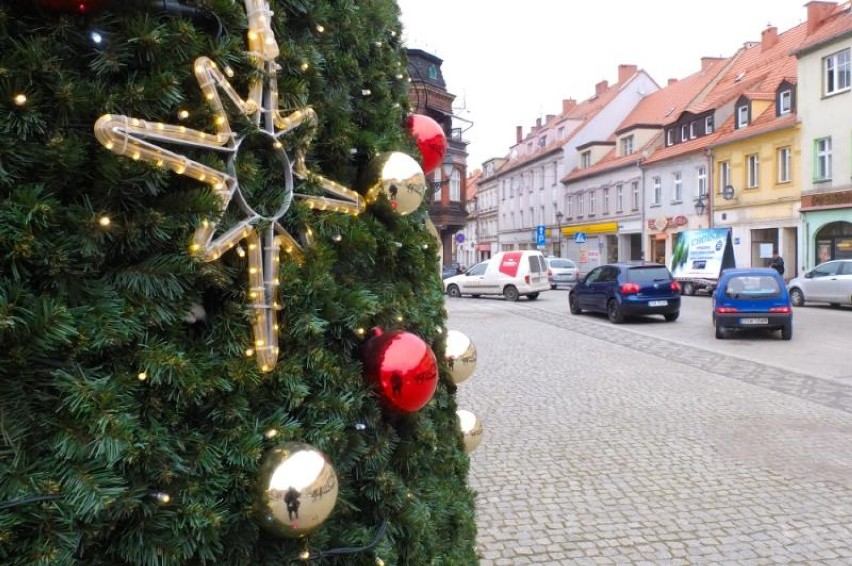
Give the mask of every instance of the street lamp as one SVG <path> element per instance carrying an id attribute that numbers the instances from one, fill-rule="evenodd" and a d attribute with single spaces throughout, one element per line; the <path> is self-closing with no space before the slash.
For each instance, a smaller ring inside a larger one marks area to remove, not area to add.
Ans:
<path id="1" fill-rule="evenodd" d="M 560 211 L 556 211 L 557 230 L 557 234 L 556 256 L 561 258 L 561 221 L 563 217 L 563 213 Z"/>
<path id="2" fill-rule="evenodd" d="M 703 216 L 707 208 L 705 201 L 705 194 L 700 194 L 696 200 L 694 206 L 696 215 Z"/>
<path id="3" fill-rule="evenodd" d="M 431 184 L 433 191 L 438 191 L 443 184 L 448 184 L 455 168 L 455 164 L 450 155 L 447 154 L 442 164 L 443 178 L 438 179 L 434 179 L 434 175 Z"/>

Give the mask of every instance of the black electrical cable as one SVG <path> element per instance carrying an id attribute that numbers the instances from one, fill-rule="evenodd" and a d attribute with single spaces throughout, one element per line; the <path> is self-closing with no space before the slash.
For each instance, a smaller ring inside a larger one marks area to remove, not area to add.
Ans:
<path id="1" fill-rule="evenodd" d="M 361 553 L 375 548 L 384 536 L 388 525 L 388 519 L 384 519 L 382 523 L 377 531 L 376 535 L 371 543 L 365 546 L 359 547 L 343 547 L 321 551 L 313 551 L 309 550 L 307 556 L 301 557 L 305 560 L 315 560 L 326 557 L 336 555 Z"/>

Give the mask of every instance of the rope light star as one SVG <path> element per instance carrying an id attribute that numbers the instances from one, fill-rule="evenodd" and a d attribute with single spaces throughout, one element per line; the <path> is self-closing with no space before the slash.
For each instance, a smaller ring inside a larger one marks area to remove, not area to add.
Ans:
<path id="1" fill-rule="evenodd" d="M 138 160 L 147 161 L 209 185 L 220 199 L 220 218 L 234 199 L 243 213 L 241 220 L 221 234 L 217 234 L 217 219 L 204 219 L 194 234 L 189 250 L 204 261 L 215 261 L 224 253 L 245 240 L 248 250 L 249 298 L 255 311 L 253 327 L 254 346 L 246 354 L 255 356 L 261 372 L 271 371 L 277 363 L 279 329 L 276 312 L 282 308 L 278 298 L 280 253 L 282 249 L 298 258 L 301 254 L 301 245 L 279 222 L 288 211 L 294 198 L 317 210 L 356 215 L 365 209 L 364 197 L 349 188 L 309 171 L 305 164 L 305 147 L 295 148 L 295 160 L 291 160 L 280 139 L 299 126 L 307 125 L 309 139 L 313 138 L 317 125 L 316 112 L 306 107 L 283 116 L 278 106 L 277 71 L 280 67 L 275 61 L 280 51 L 269 22 L 272 14 L 267 0 L 244 0 L 249 24 L 248 40 L 249 50 L 265 78 L 250 85 L 246 99 L 240 97 L 223 73 L 211 59 L 202 56 L 194 61 L 194 73 L 204 95 L 214 112 L 215 134 L 176 125 L 157 123 L 121 115 L 104 115 L 99 118 L 94 127 L 96 137 L 109 151 Z M 267 138 L 272 156 L 282 167 L 284 184 L 282 188 L 280 205 L 275 213 L 263 215 L 254 209 L 241 191 L 236 169 L 237 156 L 246 134 L 232 131 L 220 91 L 232 102 L 240 113 L 250 119 L 261 131 L 255 133 Z M 225 171 L 207 166 L 180 153 L 162 147 L 160 143 L 213 150 L 227 154 Z M 309 178 L 321 186 L 327 196 L 301 194 L 294 191 L 293 174 L 302 179 Z"/>

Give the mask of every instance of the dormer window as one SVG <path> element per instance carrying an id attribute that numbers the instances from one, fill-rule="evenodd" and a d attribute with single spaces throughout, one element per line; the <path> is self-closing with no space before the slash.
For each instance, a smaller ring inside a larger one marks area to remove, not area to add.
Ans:
<path id="1" fill-rule="evenodd" d="M 681 126 L 681 141 L 686 141 L 688 138 L 688 125 L 685 125 Z"/>
<path id="2" fill-rule="evenodd" d="M 779 93 L 778 104 L 778 115 L 785 115 L 791 113 L 792 109 L 792 90 L 784 90 Z"/>
<path id="3" fill-rule="evenodd" d="M 710 135 L 713 131 L 713 116 L 707 116 L 705 119 L 705 135 Z"/>
<path id="4" fill-rule="evenodd" d="M 581 168 L 587 168 L 591 166 L 591 151 L 584 151 L 581 155 Z"/>
<path id="5" fill-rule="evenodd" d="M 694 139 L 698 137 L 698 121 L 694 121 L 690 123 L 690 139 Z"/>
<path id="6" fill-rule="evenodd" d="M 737 128 L 743 128 L 749 124 L 749 105 L 742 105 L 737 107 Z"/>
<path id="7" fill-rule="evenodd" d="M 674 129 L 671 129 L 671 128 L 667 130 L 666 135 L 666 146 L 670 146 L 674 144 Z"/>
<path id="8" fill-rule="evenodd" d="M 634 136 L 630 135 L 625 137 L 621 139 L 621 155 L 624 156 L 632 154 L 634 151 Z"/>

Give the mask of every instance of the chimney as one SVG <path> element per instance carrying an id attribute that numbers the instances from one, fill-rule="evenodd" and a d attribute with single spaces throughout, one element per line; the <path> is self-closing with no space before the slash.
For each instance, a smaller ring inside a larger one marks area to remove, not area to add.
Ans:
<path id="1" fill-rule="evenodd" d="M 540 117 L 536 119 L 536 123 L 535 130 L 537 130 L 541 128 L 541 126 L 542 122 Z"/>
<path id="2" fill-rule="evenodd" d="M 638 67 L 636 65 L 620 64 L 618 67 L 618 83 L 623 83 L 630 79 L 638 71 Z"/>
<path id="3" fill-rule="evenodd" d="M 773 26 L 769 26 L 762 32 L 761 47 L 761 52 L 765 52 L 774 46 L 778 43 L 778 36 L 777 27 Z"/>
<path id="4" fill-rule="evenodd" d="M 606 92 L 606 91 L 608 87 L 608 82 L 605 80 L 600 82 L 595 85 L 595 94 L 597 95 L 601 95 Z"/>
<path id="5" fill-rule="evenodd" d="M 827 2 L 814 0 L 806 4 L 807 12 L 807 34 L 809 35 L 818 29 L 823 21 L 831 14 L 836 6 L 835 2 Z"/>
<path id="6" fill-rule="evenodd" d="M 678 79 L 676 78 L 669 78 L 667 84 L 667 86 L 670 86 L 678 82 Z"/>
<path id="7" fill-rule="evenodd" d="M 567 99 L 563 99 L 562 108 L 562 113 L 567 114 L 576 107 L 577 103 L 575 99 L 571 98 Z"/>
<path id="8" fill-rule="evenodd" d="M 522 126 L 517 126 L 516 129 L 516 143 L 521 143 L 523 139 L 523 132 L 522 134 L 523 129 Z"/>
<path id="9" fill-rule="evenodd" d="M 705 71 L 711 67 L 715 63 L 724 59 L 721 57 L 701 57 L 701 71 Z"/>
<path id="10" fill-rule="evenodd" d="M 549 123 L 554 117 L 555 119 L 555 115 L 551 114 L 548 114 L 546 117 L 546 123 Z"/>

